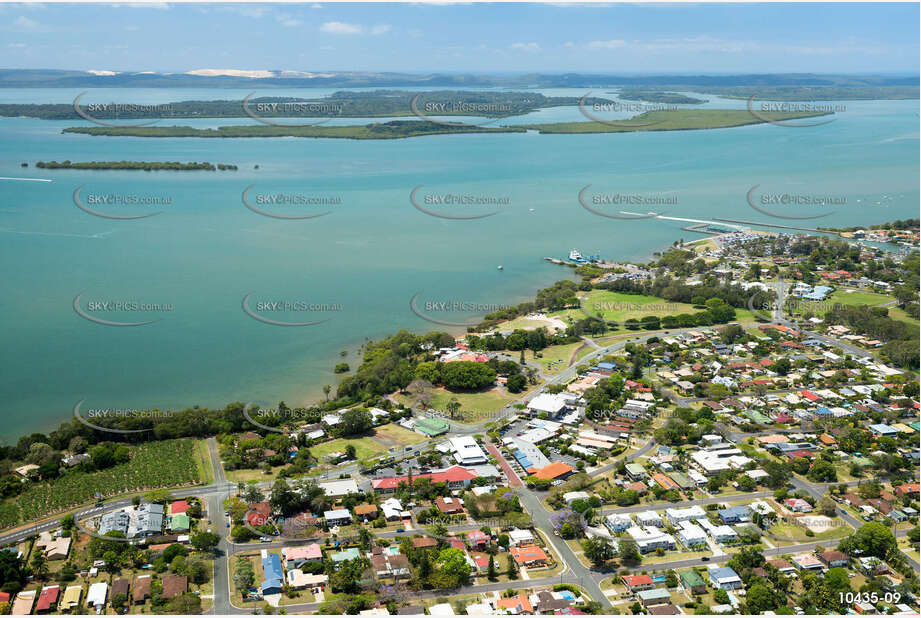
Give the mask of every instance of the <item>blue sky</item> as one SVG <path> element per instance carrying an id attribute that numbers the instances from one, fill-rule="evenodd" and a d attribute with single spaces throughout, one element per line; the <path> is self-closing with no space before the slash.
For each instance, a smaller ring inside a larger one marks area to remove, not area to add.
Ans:
<path id="1" fill-rule="evenodd" d="M 39 68 L 130 71 L 182 71 L 200 69 L 292 70 L 296 71 L 511 72 L 727 73 L 804 72 L 847 73 L 919 72 L 919 4 L 619 4 L 603 5 L 515 4 L 157 4 L 141 5 L 0 5 L 0 68 Z"/>

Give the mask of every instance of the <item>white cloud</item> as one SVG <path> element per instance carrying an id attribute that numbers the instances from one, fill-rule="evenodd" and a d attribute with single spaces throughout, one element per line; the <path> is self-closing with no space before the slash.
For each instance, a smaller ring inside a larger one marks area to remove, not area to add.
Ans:
<path id="1" fill-rule="evenodd" d="M 226 11 L 240 15 L 247 18 L 258 19 L 263 17 L 267 13 L 267 9 L 258 5 L 229 5 L 221 8 Z"/>
<path id="2" fill-rule="evenodd" d="M 321 27 L 321 31 L 331 34 L 358 34 L 362 33 L 363 29 L 360 25 L 346 23 L 344 22 L 333 21 L 323 23 Z"/>
<path id="3" fill-rule="evenodd" d="M 30 19 L 24 16 L 21 16 L 14 20 L 13 25 L 20 29 L 27 30 L 33 30 L 37 29 L 41 25 L 37 21 Z"/>
<path id="4" fill-rule="evenodd" d="M 540 51 L 540 47 L 537 43 L 531 42 L 527 43 L 517 42 L 510 45 L 510 48 L 517 50 L 529 52 L 536 52 Z"/>
<path id="5" fill-rule="evenodd" d="M 10 43 L 6 46 L 9 48 L 24 48 L 27 46 L 23 43 Z"/>
<path id="6" fill-rule="evenodd" d="M 291 18 L 287 18 L 279 21 L 280 24 L 285 27 L 294 27 L 302 25 L 304 23 L 300 20 Z"/>
<path id="7" fill-rule="evenodd" d="M 379 24 L 371 27 L 371 35 L 379 35 L 387 33 L 391 30 L 391 25 L 387 24 Z"/>
<path id="8" fill-rule="evenodd" d="M 602 40 L 592 41 L 587 44 L 588 47 L 594 49 L 614 49 L 621 48 L 626 46 L 626 42 L 623 40 L 612 39 L 603 41 Z"/>

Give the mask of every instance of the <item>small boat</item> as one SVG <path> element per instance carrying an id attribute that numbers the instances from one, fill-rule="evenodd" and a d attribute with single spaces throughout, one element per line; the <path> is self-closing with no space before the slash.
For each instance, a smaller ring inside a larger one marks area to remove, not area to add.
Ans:
<path id="1" fill-rule="evenodd" d="M 584 257 L 582 255 L 578 250 L 574 249 L 570 251 L 569 258 L 569 259 L 577 262 L 584 261 Z"/>
<path id="2" fill-rule="evenodd" d="M 504 270 L 504 267 L 501 265 L 500 264 L 497 268 L 497 270 L 501 270 L 500 271 Z"/>

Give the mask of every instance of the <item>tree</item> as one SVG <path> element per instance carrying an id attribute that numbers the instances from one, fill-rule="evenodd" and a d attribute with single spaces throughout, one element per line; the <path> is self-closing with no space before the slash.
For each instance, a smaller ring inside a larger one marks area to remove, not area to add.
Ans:
<path id="1" fill-rule="evenodd" d="M 748 609 L 747 613 L 752 614 L 759 614 L 765 611 L 774 610 L 777 606 L 777 600 L 774 591 L 759 580 L 749 588 L 745 600 Z"/>
<path id="2" fill-rule="evenodd" d="M 325 396 L 327 403 L 329 400 L 329 395 L 331 391 L 331 385 L 327 384 L 325 385 L 324 385 L 322 389 Z"/>
<path id="3" fill-rule="evenodd" d="M 836 507 L 835 502 L 826 496 L 823 496 L 818 503 L 818 507 L 821 513 L 826 516 L 831 517 L 835 515 L 836 511 Z"/>
<path id="4" fill-rule="evenodd" d="M 714 601 L 718 604 L 728 604 L 730 601 L 729 597 L 726 591 L 720 588 L 715 590 L 713 597 L 714 597 Z"/>
<path id="5" fill-rule="evenodd" d="M 127 604 L 128 600 L 127 594 L 123 593 L 118 593 L 113 595 L 111 601 L 113 608 L 123 608 Z"/>
<path id="6" fill-rule="evenodd" d="M 511 393 L 520 393 L 526 388 L 527 380 L 523 374 L 515 374 L 508 377 L 506 386 L 508 391 Z"/>
<path id="7" fill-rule="evenodd" d="M 347 459 L 352 460 L 356 459 L 356 455 L 357 451 L 354 444 L 347 444 L 345 448 L 345 454 Z"/>
<path id="8" fill-rule="evenodd" d="M 490 581 L 495 581 L 498 575 L 496 566 L 495 561 L 495 556 L 490 553 L 489 558 L 487 576 Z"/>
<path id="9" fill-rule="evenodd" d="M 641 563 L 642 557 L 635 541 L 629 540 L 621 540 L 618 546 L 620 559 L 624 564 L 635 565 Z"/>
<path id="10" fill-rule="evenodd" d="M 446 405 L 446 408 L 449 414 L 450 418 L 455 418 L 456 414 L 460 411 L 461 405 L 456 397 L 452 397 Z"/>
<path id="11" fill-rule="evenodd" d="M 509 553 L 507 556 L 508 565 L 507 568 L 507 576 L 509 580 L 517 580 L 519 572 L 517 564 L 513 557 Z"/>
<path id="12" fill-rule="evenodd" d="M 270 506 L 274 512 L 279 512 L 286 516 L 290 515 L 301 509 L 301 498 L 288 484 L 284 478 L 278 478 L 273 484 L 270 499 Z"/>
<path id="13" fill-rule="evenodd" d="M 192 536 L 190 540 L 193 547 L 200 551 L 211 551 L 218 545 L 220 538 L 218 535 L 209 531 L 203 531 Z"/>
<path id="14" fill-rule="evenodd" d="M 898 552 L 896 537 L 884 524 L 877 522 L 870 522 L 860 527 L 855 534 L 846 538 L 839 544 L 838 549 L 852 556 L 874 556 L 886 561 Z"/>
<path id="15" fill-rule="evenodd" d="M 373 421 L 370 413 L 367 409 L 361 408 L 352 408 L 341 415 L 339 424 L 336 426 L 340 434 L 344 436 L 355 436 L 367 433 L 373 425 Z"/>
<path id="16" fill-rule="evenodd" d="M 33 575 L 42 582 L 47 578 L 49 571 L 49 567 L 46 559 L 42 552 L 38 551 L 33 555 L 30 565 Z"/>
<path id="17" fill-rule="evenodd" d="M 585 540 L 582 544 L 585 555 L 590 561 L 595 568 L 602 569 L 615 555 L 615 551 L 613 543 L 608 539 L 602 536 L 598 536 Z"/>
<path id="18" fill-rule="evenodd" d="M 456 587 L 466 585 L 469 581 L 471 570 L 470 564 L 467 562 L 465 554 L 461 549 L 452 547 L 443 550 L 439 553 L 437 561 L 437 569 L 439 574 L 443 576 Z"/>
<path id="19" fill-rule="evenodd" d="M 252 504 L 262 502 L 264 498 L 264 493 L 254 484 L 250 484 L 246 489 L 244 493 L 244 499 L 248 504 Z"/>
<path id="20" fill-rule="evenodd" d="M 242 596 L 252 587 L 255 582 L 255 572 L 252 564 L 250 560 L 244 557 L 238 557 L 236 560 L 233 578 L 235 587 Z"/>

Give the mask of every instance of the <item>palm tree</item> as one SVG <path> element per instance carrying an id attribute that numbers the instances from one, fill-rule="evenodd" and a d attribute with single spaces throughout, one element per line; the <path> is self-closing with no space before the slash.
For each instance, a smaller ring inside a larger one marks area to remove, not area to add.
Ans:
<path id="1" fill-rule="evenodd" d="M 329 395 L 331 391 L 331 386 L 328 384 L 322 387 L 327 403 L 329 400 Z"/>
<path id="2" fill-rule="evenodd" d="M 41 553 L 36 553 L 31 560 L 31 566 L 33 574 L 38 580 L 44 581 L 47 577 L 50 570 L 44 555 Z"/>
<path id="3" fill-rule="evenodd" d="M 460 402 L 458 401 L 456 397 L 452 397 L 446 406 L 450 416 L 453 419 L 458 411 L 460 410 L 461 406 Z"/>

